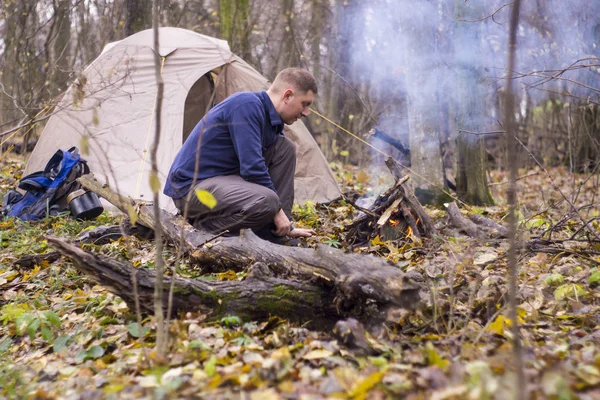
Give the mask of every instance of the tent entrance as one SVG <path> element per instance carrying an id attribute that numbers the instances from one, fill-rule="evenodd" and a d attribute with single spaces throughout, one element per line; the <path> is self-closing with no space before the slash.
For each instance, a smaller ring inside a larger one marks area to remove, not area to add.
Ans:
<path id="1" fill-rule="evenodd" d="M 204 75 L 197 81 L 194 84 L 188 93 L 185 101 L 182 143 L 187 139 L 196 125 L 213 106 L 216 103 L 214 93 L 215 86 L 213 76 L 217 76 L 211 71 Z"/>

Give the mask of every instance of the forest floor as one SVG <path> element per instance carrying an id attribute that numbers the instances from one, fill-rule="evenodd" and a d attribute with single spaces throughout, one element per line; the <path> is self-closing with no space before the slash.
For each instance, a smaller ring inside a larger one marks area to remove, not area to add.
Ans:
<path id="1" fill-rule="evenodd" d="M 154 319 L 146 315 L 140 328 L 133 313 L 121 299 L 86 278 L 65 258 L 23 269 L 13 263 L 24 256 L 50 252 L 44 236 L 49 234 L 71 239 L 94 227 L 118 223 L 123 217 L 106 213 L 94 221 L 81 222 L 55 217 L 32 223 L 0 219 L 0 398 L 113 398 L 318 399 L 322 398 L 493 399 L 512 399 L 516 380 L 512 365 L 511 322 L 507 310 L 507 240 L 501 239 L 476 240 L 460 233 L 449 224 L 445 209 L 426 208 L 441 233 L 434 240 L 404 240 L 401 244 L 376 240 L 357 250 L 389 259 L 426 287 L 422 308 L 399 315 L 396 322 L 380 327 L 369 327 L 368 341 L 377 353 L 367 357 L 344 347 L 328 332 L 312 331 L 274 317 L 262 322 L 242 321 L 234 315 L 210 323 L 194 312 L 178 316 L 171 326 L 169 359 L 161 364 L 152 350 L 155 338 Z M 554 183 L 579 209 L 579 214 L 599 232 L 598 176 L 577 175 L 560 168 L 549 171 L 555 183 L 544 171 L 520 171 L 532 175 L 519 181 L 519 240 L 524 243 L 541 237 L 554 240 L 523 248 L 519 254 L 518 311 L 524 346 L 525 376 L 530 399 L 600 399 L 600 269 L 600 246 L 556 189 Z M 327 207 L 311 204 L 294 209 L 298 225 L 316 228 L 318 235 L 309 241 L 309 245 L 320 243 L 343 248 L 342 234 L 355 213 L 351 206 L 338 202 Z M 129 235 L 105 245 L 85 245 L 86 250 L 128 260 L 140 268 L 153 268 L 154 250 L 153 242 Z M 352 167 L 335 168 L 343 189 L 371 194 L 370 184 L 384 187 L 390 180 L 386 171 L 373 176 Z M 503 224 L 506 212 L 504 196 L 506 176 L 503 172 L 491 172 L 492 190 L 498 206 L 474 207 L 464 213 L 479 213 Z M 17 158 L 0 163 L 0 195 L 15 186 L 24 165 Z M 216 274 L 215 279 L 244 279 L 242 274 L 229 273 Z M 182 263 L 180 274 L 193 277 L 196 272 Z M 166 248 L 167 261 L 173 261 L 175 250 Z"/>

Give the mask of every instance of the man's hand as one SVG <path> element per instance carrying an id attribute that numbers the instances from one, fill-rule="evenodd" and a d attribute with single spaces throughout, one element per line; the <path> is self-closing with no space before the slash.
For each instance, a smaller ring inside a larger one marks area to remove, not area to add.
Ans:
<path id="1" fill-rule="evenodd" d="M 317 233 L 312 229 L 295 228 L 288 233 L 288 237 L 292 238 L 309 237 L 310 237 Z"/>
<path id="2" fill-rule="evenodd" d="M 281 208 L 274 218 L 275 230 L 272 231 L 274 235 L 280 236 L 284 236 L 290 234 L 291 225 L 290 221 Z"/>

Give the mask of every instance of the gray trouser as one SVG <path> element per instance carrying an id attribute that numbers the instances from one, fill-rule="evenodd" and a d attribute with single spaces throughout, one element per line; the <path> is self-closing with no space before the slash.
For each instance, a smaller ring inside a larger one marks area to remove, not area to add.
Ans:
<path id="1" fill-rule="evenodd" d="M 264 227 L 273 222 L 274 217 L 281 208 L 290 218 L 294 195 L 294 178 L 296 162 L 296 147 L 288 138 L 281 136 L 264 154 L 266 165 L 277 193 L 264 186 L 248 182 L 237 175 L 220 176 L 206 179 L 197 183 L 188 195 L 180 199 L 174 199 L 175 206 L 184 214 L 187 201 L 187 218 L 195 227 L 215 232 L 220 232 L 226 229 L 235 232 L 247 228 L 257 230 Z M 217 202 L 216 206 L 210 209 L 199 201 L 194 192 L 199 189 L 211 192 Z"/>

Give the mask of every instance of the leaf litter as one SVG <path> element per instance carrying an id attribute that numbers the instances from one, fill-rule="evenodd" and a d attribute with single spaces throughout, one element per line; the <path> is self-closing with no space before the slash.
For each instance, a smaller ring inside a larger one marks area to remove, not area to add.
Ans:
<path id="1" fill-rule="evenodd" d="M 316 399 L 325 398 L 356 399 L 402 398 L 415 399 L 509 399 L 515 378 L 511 362 L 511 322 L 507 312 L 507 243 L 503 240 L 475 240 L 460 234 L 448 223 L 444 210 L 428 208 L 441 234 L 430 241 L 390 242 L 375 238 L 369 246 L 352 250 L 389 259 L 423 286 L 421 307 L 414 311 L 390 310 L 387 325 L 368 326 L 366 337 L 372 352 L 357 352 L 345 347 L 329 332 L 312 331 L 275 317 L 263 322 L 243 321 L 233 314 L 218 321 L 207 321 L 205 315 L 190 312 L 175 319 L 170 327 L 170 357 L 167 361 L 154 358 L 153 347 L 156 332 L 153 318 L 145 315 L 140 327 L 133 311 L 118 297 L 80 275 L 68 260 L 42 261 L 27 269 L 14 264 L 25 255 L 42 255 L 51 252 L 43 237 L 49 233 L 71 239 L 94 227 L 119 223 L 122 217 L 105 213 L 95 221 L 81 222 L 54 217 L 34 223 L 5 220 L 0 223 L 0 396 L 8 398 L 184 398 Z M 534 182 L 519 181 L 519 239 L 536 244 L 520 251 L 519 304 L 518 316 L 525 347 L 525 365 L 531 398 L 591 399 L 600 397 L 600 331 L 599 327 L 600 244 L 590 242 L 579 222 L 542 173 Z M 293 209 L 298 225 L 315 228 L 319 234 L 307 241 L 311 247 L 319 243 L 344 248 L 343 232 L 356 214 L 351 205 L 339 202 L 327 206 L 310 204 Z M 136 237 L 124 237 L 104 245 L 84 245 L 86 250 L 128 260 L 138 268 L 153 268 L 154 248 L 150 241 Z M 372 197 L 376 192 L 375 185 L 385 186 L 385 178 L 333 165 L 346 191 Z M 563 190 L 578 189 L 577 206 L 593 204 L 596 189 L 590 180 L 577 187 L 585 179 L 558 168 L 551 173 Z M 15 185 L 23 164 L 17 159 L 1 164 L 0 190 L 4 192 Z M 498 185 L 491 188 L 499 206 L 474 208 L 469 211 L 502 222 L 506 211 Z M 597 207 L 584 209 L 594 229 L 600 228 Z M 230 270 L 214 276 L 219 280 L 244 279 Z M 179 267 L 183 276 L 198 276 L 184 261 Z M 500 182 L 506 179 L 502 173 L 492 171 L 492 181 Z M 175 250 L 166 249 L 167 262 L 175 263 Z"/>

